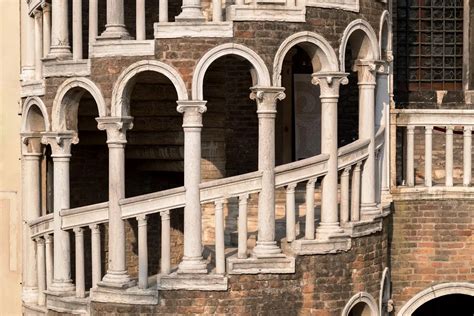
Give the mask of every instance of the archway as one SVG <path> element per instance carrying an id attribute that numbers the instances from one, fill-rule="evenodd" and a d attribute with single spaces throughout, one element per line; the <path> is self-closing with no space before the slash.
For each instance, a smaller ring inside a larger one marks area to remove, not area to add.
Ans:
<path id="1" fill-rule="evenodd" d="M 352 297 L 348 302 L 342 312 L 341 316 L 374 316 L 378 315 L 378 311 L 376 303 L 374 298 L 369 293 L 365 292 L 360 292 Z"/>
<path id="2" fill-rule="evenodd" d="M 436 298 L 424 304 L 417 309 L 412 315 L 415 316 L 440 316 L 447 315 L 466 316 L 470 316 L 474 314 L 474 297 L 472 296 L 460 294 L 452 294 Z"/>

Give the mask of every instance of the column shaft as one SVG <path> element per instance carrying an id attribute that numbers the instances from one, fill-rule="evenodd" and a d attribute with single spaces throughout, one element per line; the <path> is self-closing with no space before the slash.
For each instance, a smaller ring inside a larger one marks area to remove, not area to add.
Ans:
<path id="1" fill-rule="evenodd" d="M 433 126 L 426 126 L 425 129 L 425 186 L 430 187 L 432 186 L 432 136 Z"/>
<path id="2" fill-rule="evenodd" d="M 146 38 L 146 19 L 145 14 L 146 10 L 145 5 L 145 0 L 136 0 L 136 39 L 139 40 L 145 40 Z"/>
<path id="3" fill-rule="evenodd" d="M 182 5 L 182 12 L 174 19 L 178 22 L 180 22 L 195 21 L 204 22 L 204 17 L 202 12 L 201 1 L 202 0 L 183 0 Z"/>
<path id="4" fill-rule="evenodd" d="M 43 53 L 43 15 L 42 11 L 36 11 L 35 14 L 35 52 L 34 50 L 35 58 L 35 80 L 41 80 L 43 76 L 43 67 L 42 63 Z"/>
<path id="5" fill-rule="evenodd" d="M 71 57 L 71 52 L 69 44 L 68 14 L 68 1 L 60 0 L 52 0 L 52 25 L 51 46 L 50 53 L 49 57 L 54 58 L 67 58 Z"/>
<path id="6" fill-rule="evenodd" d="M 161 219 L 161 275 L 168 275 L 171 270 L 171 249 L 170 236 L 171 232 L 170 225 L 170 211 L 168 210 L 160 213 Z"/>
<path id="7" fill-rule="evenodd" d="M 462 142 L 464 143 L 463 148 L 463 185 L 465 186 L 469 186 L 471 185 L 472 175 L 472 127 L 470 126 L 465 126 L 464 128 L 463 137 L 464 141 Z"/>
<path id="8" fill-rule="evenodd" d="M 406 185 L 412 188 L 415 184 L 414 165 L 414 138 L 415 126 L 409 125 L 411 126 L 407 126 L 407 154 L 406 175 Z"/>
<path id="9" fill-rule="evenodd" d="M 37 272 L 38 284 L 38 300 L 37 302 L 39 306 L 44 306 L 46 302 L 46 299 L 44 291 L 46 290 L 46 278 L 45 255 L 45 244 L 44 239 L 40 238 L 36 238 L 37 252 L 37 264 L 38 268 Z"/>
<path id="10" fill-rule="evenodd" d="M 159 22 L 168 22 L 169 19 L 168 14 L 168 1 L 170 0 L 159 0 Z"/>
<path id="11" fill-rule="evenodd" d="M 49 235 L 47 235 L 43 238 L 45 238 L 46 258 L 46 281 L 47 287 L 45 287 L 49 290 L 53 281 L 53 236 Z"/>
<path id="12" fill-rule="evenodd" d="M 315 185 L 316 179 L 310 179 L 306 185 L 306 212 L 305 235 L 305 239 L 310 240 L 315 239 L 315 203 Z"/>
<path id="13" fill-rule="evenodd" d="M 82 0 L 73 0 L 73 57 L 74 60 L 79 60 L 83 58 L 83 34 L 82 30 L 83 26 L 82 19 Z"/>
<path id="14" fill-rule="evenodd" d="M 95 288 L 100 281 L 102 277 L 101 264 L 101 252 L 100 227 L 97 223 L 90 226 L 91 232 L 91 249 L 92 271 L 92 287 Z"/>
<path id="15" fill-rule="evenodd" d="M 224 221 L 223 206 L 224 200 L 219 200 L 215 202 L 215 243 L 216 265 L 216 274 L 221 274 L 221 275 L 225 274 L 225 252 L 224 229 Z"/>
<path id="16" fill-rule="evenodd" d="M 453 131 L 454 127 L 452 126 L 447 126 L 446 129 L 446 144 L 445 148 L 446 152 L 446 159 L 445 180 L 445 184 L 448 188 L 449 187 L 453 186 Z"/>
<path id="17" fill-rule="evenodd" d="M 84 258 L 84 234 L 82 228 L 74 228 L 75 238 L 75 263 L 76 293 L 76 297 L 81 298 L 85 298 L 85 281 Z"/>
<path id="18" fill-rule="evenodd" d="M 49 54 L 51 45 L 51 6 L 48 4 L 44 4 L 43 7 L 43 57 L 45 57 Z"/>
<path id="19" fill-rule="evenodd" d="M 248 194 L 244 194 L 239 197 L 239 207 L 238 230 L 238 258 L 243 259 L 247 258 L 247 237 L 248 233 L 247 214 L 248 202 L 249 196 Z"/>
<path id="20" fill-rule="evenodd" d="M 130 39 L 130 35 L 126 29 L 124 15 L 124 0 L 107 0 L 107 19 L 106 30 L 102 33 L 101 38 L 106 39 Z"/>
<path id="21" fill-rule="evenodd" d="M 290 242 L 294 241 L 296 238 L 296 215 L 295 194 L 296 184 L 289 184 L 286 189 L 286 233 L 287 241 Z"/>
<path id="22" fill-rule="evenodd" d="M 139 276 L 138 287 L 141 289 L 148 289 L 148 258 L 147 235 L 147 220 L 146 215 L 137 217 L 138 227 L 138 241 L 139 263 Z"/>
<path id="23" fill-rule="evenodd" d="M 342 173 L 341 178 L 341 192 L 340 213 L 340 219 L 341 223 L 345 223 L 349 222 L 349 201 L 350 197 L 349 194 L 349 178 L 350 168 L 346 168 Z"/>
<path id="24" fill-rule="evenodd" d="M 89 0 L 89 45 L 91 45 L 96 42 L 96 41 L 98 34 L 98 0 Z"/>

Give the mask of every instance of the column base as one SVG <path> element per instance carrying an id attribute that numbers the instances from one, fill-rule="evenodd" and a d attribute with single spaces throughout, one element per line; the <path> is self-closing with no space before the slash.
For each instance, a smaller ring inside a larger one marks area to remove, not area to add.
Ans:
<path id="1" fill-rule="evenodd" d="M 67 281 L 59 280 L 53 280 L 52 284 L 46 292 L 48 295 L 57 296 L 74 296 L 75 294 L 75 290 L 76 290 L 75 286 L 72 282 L 72 280 L 65 280 Z"/>
<path id="2" fill-rule="evenodd" d="M 336 235 L 344 233 L 344 230 L 338 225 L 340 224 L 336 222 L 334 223 L 320 223 L 320 224 L 316 230 L 316 240 L 320 241 L 323 240 L 327 240 L 331 237 L 333 237 Z"/>
<path id="3" fill-rule="evenodd" d="M 194 258 L 187 257 L 183 257 L 183 261 L 179 264 L 177 274 L 208 274 L 207 263 L 203 258 L 204 257 L 192 257 Z"/>
<path id="4" fill-rule="evenodd" d="M 97 36 L 97 40 L 129 40 L 133 39 L 128 32 L 125 26 L 126 25 L 114 25 L 108 24 L 106 25 L 106 29 L 98 38 Z"/>
<path id="5" fill-rule="evenodd" d="M 97 283 L 98 287 L 102 287 L 118 289 L 126 289 L 135 286 L 136 282 L 136 281 L 131 280 L 129 274 L 128 276 L 127 271 L 107 271 L 107 273 L 102 280 Z"/>
<path id="6" fill-rule="evenodd" d="M 70 46 L 51 46 L 49 54 L 46 57 L 46 59 L 58 59 L 62 60 L 67 59 L 72 59 L 72 55 Z"/>
<path id="7" fill-rule="evenodd" d="M 22 301 L 25 303 L 32 303 L 36 304 L 38 300 L 38 288 L 36 287 L 23 287 L 22 292 Z"/>
<path id="8" fill-rule="evenodd" d="M 192 7 L 190 13 L 188 8 L 183 8 L 183 10 L 179 15 L 175 17 L 175 22 L 205 22 L 205 18 L 201 11 L 201 7 Z"/>
<path id="9" fill-rule="evenodd" d="M 269 258 L 276 257 L 280 255 L 282 255 L 282 251 L 280 247 L 279 248 L 276 242 L 277 241 L 257 241 L 253 253 L 256 258 Z"/>
<path id="10" fill-rule="evenodd" d="M 380 209 L 378 208 L 376 203 L 371 203 L 369 204 L 361 204 L 360 213 L 361 211 L 361 220 L 365 220 L 374 218 L 376 216 L 380 215 L 381 213 Z"/>

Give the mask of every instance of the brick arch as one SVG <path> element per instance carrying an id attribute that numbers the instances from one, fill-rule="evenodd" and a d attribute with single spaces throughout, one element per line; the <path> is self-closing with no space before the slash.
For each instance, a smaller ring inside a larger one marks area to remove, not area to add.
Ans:
<path id="1" fill-rule="evenodd" d="M 300 32 L 288 37 L 280 46 L 275 56 L 273 66 L 273 84 L 276 86 L 281 86 L 281 73 L 283 62 L 289 50 L 299 44 L 309 44 L 314 51 L 314 52 L 307 54 L 313 59 L 313 68 L 315 67 L 315 63 L 319 61 L 321 69 L 315 69 L 314 72 L 319 71 L 325 71 L 338 72 L 338 62 L 336 54 L 334 50 L 327 40 L 322 36 L 313 32 Z"/>
<path id="2" fill-rule="evenodd" d="M 49 116 L 46 107 L 43 102 L 39 97 L 30 97 L 25 100 L 23 107 L 22 114 L 21 132 L 31 132 L 31 126 L 32 122 L 31 113 L 35 108 L 39 110 L 43 118 L 43 128 L 42 132 L 50 131 L 50 125 Z"/>
<path id="3" fill-rule="evenodd" d="M 397 316 L 410 316 L 420 307 L 426 303 L 432 300 L 446 295 L 457 294 L 465 295 L 474 296 L 474 284 L 465 282 L 457 283 L 454 282 L 450 283 L 445 283 L 432 286 L 422 291 L 416 295 L 405 304 L 400 310 L 397 314 Z"/>
<path id="4" fill-rule="evenodd" d="M 179 101 L 185 101 L 189 99 L 185 83 L 176 69 L 169 65 L 159 61 L 153 60 L 146 60 L 137 62 L 129 66 L 119 77 L 113 88 L 111 108 L 111 115 L 117 117 L 130 116 L 130 94 L 132 91 L 133 84 L 137 74 L 147 71 L 155 72 L 163 75 L 169 79 L 176 89 Z"/>
<path id="5" fill-rule="evenodd" d="M 375 300 L 372 295 L 366 292 L 360 292 L 353 296 L 348 302 L 344 308 L 341 315 L 344 316 L 348 316 L 351 310 L 359 303 L 363 303 L 367 305 L 370 310 L 370 316 L 377 316 L 378 314 L 378 308 Z"/>
<path id="6" fill-rule="evenodd" d="M 257 53 L 243 45 L 231 43 L 223 44 L 216 47 L 207 52 L 199 61 L 195 69 L 192 82 L 192 94 L 193 100 L 203 100 L 203 83 L 206 72 L 209 67 L 213 62 L 221 57 L 228 55 L 234 55 L 246 59 L 253 67 L 254 72 L 252 75 L 253 85 L 268 86 L 272 85 L 269 72 L 262 58 Z"/>

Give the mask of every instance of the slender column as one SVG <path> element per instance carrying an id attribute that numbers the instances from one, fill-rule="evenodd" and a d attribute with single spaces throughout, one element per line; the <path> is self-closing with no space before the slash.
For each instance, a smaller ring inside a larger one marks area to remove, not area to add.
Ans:
<path id="1" fill-rule="evenodd" d="M 406 183 L 408 187 L 412 187 L 415 185 L 414 164 L 414 138 L 415 126 L 411 125 L 409 125 L 406 130 L 407 136 L 407 154 L 406 175 Z"/>
<path id="2" fill-rule="evenodd" d="M 98 36 L 98 0 L 89 0 L 89 45 L 91 45 L 95 43 Z"/>
<path id="3" fill-rule="evenodd" d="M 73 0 L 73 24 L 72 28 L 73 36 L 73 60 L 79 60 L 83 58 L 83 34 L 82 30 L 83 26 L 82 19 L 82 0 Z"/>
<path id="4" fill-rule="evenodd" d="M 425 126 L 425 186 L 430 187 L 432 186 L 432 136 L 433 126 Z"/>
<path id="5" fill-rule="evenodd" d="M 37 10 L 34 15 L 35 21 L 35 80 L 41 80 L 43 76 L 42 62 L 43 54 L 43 15 L 42 11 Z"/>
<path id="6" fill-rule="evenodd" d="M 170 227 L 170 211 L 169 210 L 160 212 L 161 220 L 161 275 L 168 275 L 171 270 L 171 251 L 170 236 L 171 232 Z"/>
<path id="7" fill-rule="evenodd" d="M 92 271 L 92 288 L 96 288 L 98 283 L 101 279 L 102 276 L 101 271 L 101 253 L 100 226 L 97 224 L 93 224 L 89 226 L 91 233 L 91 249 Z"/>
<path id="8" fill-rule="evenodd" d="M 340 213 L 340 217 L 341 224 L 345 224 L 345 223 L 349 222 L 349 197 L 350 199 L 349 192 L 349 177 L 350 169 L 352 168 L 345 168 L 341 175 L 341 192 Z"/>
<path id="9" fill-rule="evenodd" d="M 199 185 L 201 181 L 201 143 L 202 115 L 206 110 L 205 101 L 178 101 L 177 111 L 183 114 L 184 146 L 184 163 L 185 167 L 184 172 L 185 176 L 186 200 L 184 219 L 184 255 L 182 261 L 179 266 L 178 273 L 207 273 L 207 266 L 202 256 L 202 221 Z"/>
<path id="10" fill-rule="evenodd" d="M 376 85 L 377 83 L 376 92 L 376 111 L 375 115 L 376 133 L 383 126 L 385 130 L 384 135 L 384 143 L 380 150 L 380 171 L 377 179 L 379 179 L 379 184 L 377 187 L 379 191 L 377 196 L 382 202 L 382 197 L 389 195 L 389 173 L 390 171 L 388 166 L 389 160 L 389 139 L 388 135 L 389 121 L 390 87 L 390 63 L 388 60 L 383 62 L 384 71 L 377 72 Z"/>
<path id="11" fill-rule="evenodd" d="M 321 118 L 321 153 L 329 155 L 328 166 L 328 172 L 324 177 L 321 184 L 322 188 L 321 221 L 317 231 L 317 239 L 323 240 L 328 239 L 330 235 L 341 231 L 339 224 L 338 207 L 338 137 L 337 133 L 338 125 L 338 107 L 339 90 L 340 84 L 348 84 L 347 73 L 327 73 L 321 72 L 313 74 L 312 84 L 320 86 L 320 94 L 322 115 Z"/>
<path id="12" fill-rule="evenodd" d="M 22 133 L 22 212 L 23 232 L 23 261 L 30 264 L 23 264 L 22 279 L 22 283 L 23 289 L 22 298 L 25 303 L 32 303 L 37 301 L 38 287 L 37 279 L 36 254 L 36 246 L 34 241 L 31 237 L 31 231 L 28 223 L 33 220 L 38 218 L 41 213 L 41 163 L 42 151 L 40 139 L 38 135 Z"/>
<path id="13" fill-rule="evenodd" d="M 68 1 L 60 0 L 52 0 L 52 24 L 51 47 L 50 52 L 48 57 L 53 58 L 71 58 L 71 52 L 69 44 L 68 14 Z"/>
<path id="14" fill-rule="evenodd" d="M 453 186 L 453 131 L 454 127 L 452 126 L 447 126 L 446 129 L 446 148 L 445 146 L 446 152 L 446 170 L 445 184 L 448 188 L 449 187 Z"/>
<path id="15" fill-rule="evenodd" d="M 213 6 L 213 16 L 212 18 L 213 22 L 222 22 L 223 18 L 222 11 L 222 1 L 220 0 L 213 0 L 212 4 Z"/>
<path id="16" fill-rule="evenodd" d="M 127 30 L 125 25 L 124 12 L 124 0 L 107 0 L 107 22 L 105 31 L 101 34 L 100 39 L 130 39 L 130 36 Z"/>
<path id="17" fill-rule="evenodd" d="M 139 40 L 145 40 L 146 38 L 146 27 L 145 6 L 145 0 L 136 0 L 136 39 Z"/>
<path id="18" fill-rule="evenodd" d="M 46 255 L 46 279 L 47 289 L 49 290 L 51 286 L 53 279 L 53 236 L 52 236 L 48 234 L 44 236 L 45 241 Z"/>
<path id="19" fill-rule="evenodd" d="M 357 163 L 352 172 L 352 183 L 351 210 L 351 220 L 352 222 L 356 222 L 360 220 L 360 195 L 361 183 L 361 162 Z"/>
<path id="20" fill-rule="evenodd" d="M 224 200 L 219 200 L 215 202 L 215 244 L 216 266 L 216 274 L 225 274 L 225 252 L 224 231 L 224 223 L 223 206 Z"/>
<path id="21" fill-rule="evenodd" d="M 239 197 L 239 207 L 238 230 L 238 258 L 243 259 L 247 258 L 247 238 L 248 234 L 247 213 L 249 194 L 244 194 Z"/>
<path id="22" fill-rule="evenodd" d="M 295 191 L 297 184 L 293 183 L 286 186 L 286 232 L 287 242 L 293 242 L 296 238 L 296 214 L 295 195 Z"/>
<path id="23" fill-rule="evenodd" d="M 254 249 L 254 254 L 258 257 L 265 257 L 280 254 L 281 250 L 277 245 L 275 239 L 275 176 L 274 172 L 275 164 L 275 124 L 277 100 L 281 100 L 285 98 L 284 88 L 266 87 L 252 87 L 251 99 L 256 100 L 259 125 L 258 163 L 259 171 L 262 172 L 262 189 L 259 195 L 258 208 L 258 235 L 256 247 Z"/>
<path id="24" fill-rule="evenodd" d="M 69 232 L 62 230 L 62 219 L 60 213 L 62 209 L 69 209 L 70 205 L 70 189 L 69 172 L 71 145 L 77 142 L 72 133 L 45 133 L 42 140 L 42 142 L 51 146 L 53 162 L 54 178 L 54 256 L 54 276 L 50 291 L 60 295 L 69 294 L 74 295 L 75 288 L 72 282 L 71 275 L 71 266 L 70 257 L 71 253 Z"/>
<path id="25" fill-rule="evenodd" d="M 29 12 L 27 1 L 20 1 L 21 9 L 21 59 L 22 73 L 21 77 L 23 81 L 33 80 L 35 76 L 34 66 L 35 64 L 35 54 L 34 56 L 35 48 L 34 50 L 35 41 L 34 37 L 35 33 L 35 22 L 34 18 L 29 15 L 28 10 Z"/>
<path id="26" fill-rule="evenodd" d="M 376 205 L 375 190 L 375 117 L 374 119 L 375 111 L 374 105 L 375 101 L 375 89 L 376 83 L 375 79 L 377 66 L 374 62 L 357 60 L 353 69 L 358 72 L 359 100 L 359 139 L 369 139 L 370 142 L 368 150 L 369 154 L 362 171 L 361 208 L 362 217 L 370 217 L 380 213 Z"/>
<path id="27" fill-rule="evenodd" d="M 315 238 L 315 214 L 314 203 L 315 185 L 316 179 L 310 179 L 306 185 L 306 212 L 305 235 L 305 239 L 312 240 Z"/>
<path id="28" fill-rule="evenodd" d="M 465 186 L 469 186 L 471 185 L 472 175 L 472 126 L 464 126 L 464 131 L 463 135 L 464 140 L 463 151 L 463 185 Z"/>
<path id="29" fill-rule="evenodd" d="M 201 1 L 202 0 L 183 0 L 182 3 L 182 11 L 179 15 L 175 17 L 176 22 L 184 22 L 191 21 L 200 22 L 204 22 L 205 19 L 202 12 Z"/>
<path id="30" fill-rule="evenodd" d="M 51 6 L 47 3 L 42 4 L 43 14 L 43 57 L 45 57 L 49 54 L 51 43 Z"/>
<path id="31" fill-rule="evenodd" d="M 148 258 L 147 235 L 147 219 L 146 215 L 141 215 L 136 218 L 138 225 L 138 242 L 139 264 L 139 274 L 138 287 L 141 289 L 148 289 Z"/>
<path id="32" fill-rule="evenodd" d="M 44 291 L 46 290 L 46 279 L 45 256 L 45 242 L 43 238 L 36 238 L 37 252 L 37 262 L 38 268 L 37 272 L 38 284 L 38 302 L 37 302 L 39 306 L 44 306 L 46 299 Z"/>
<path id="33" fill-rule="evenodd" d="M 84 259 L 84 233 L 82 228 L 78 227 L 74 228 L 75 238 L 75 259 L 76 293 L 76 297 L 81 298 L 85 298 L 85 282 Z"/>
<path id="34" fill-rule="evenodd" d="M 125 252 L 125 227 L 124 222 L 121 217 L 121 210 L 119 201 L 125 197 L 125 157 L 126 131 L 132 128 L 132 117 L 106 117 L 104 118 L 97 118 L 98 124 L 98 129 L 107 131 L 107 142 L 109 150 L 109 211 L 108 249 L 109 253 L 107 273 L 98 285 L 108 287 L 125 287 L 133 285 L 127 271 Z"/>
<path id="35" fill-rule="evenodd" d="M 170 0 L 159 0 L 159 22 L 168 22 L 169 18 L 168 17 L 168 1 Z"/>

